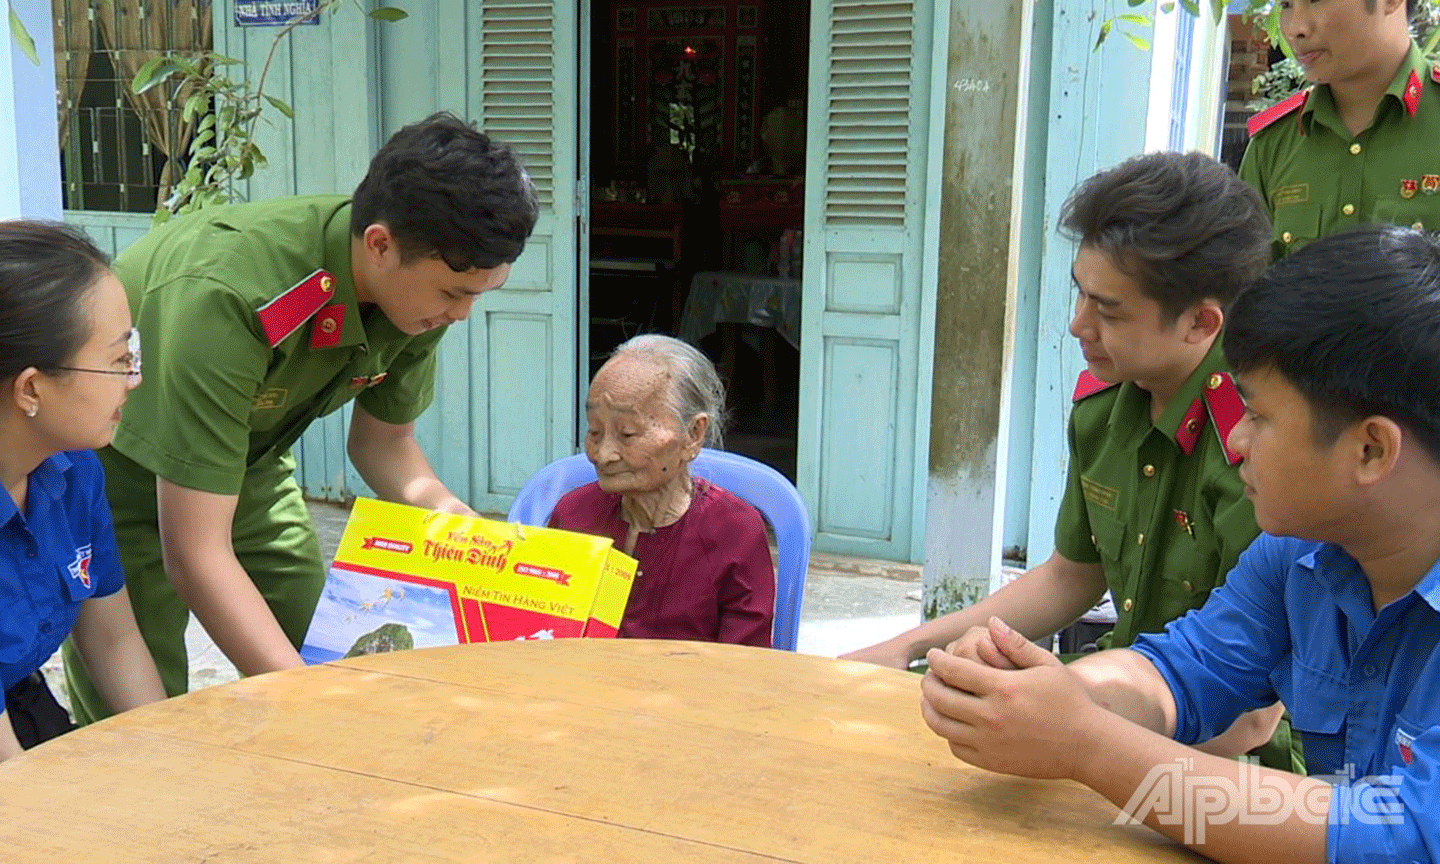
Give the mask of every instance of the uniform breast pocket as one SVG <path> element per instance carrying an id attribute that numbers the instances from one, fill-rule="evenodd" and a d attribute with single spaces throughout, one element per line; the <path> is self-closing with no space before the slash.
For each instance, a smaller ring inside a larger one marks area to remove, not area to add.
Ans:
<path id="1" fill-rule="evenodd" d="M 1323 217 L 1322 209 L 1318 203 L 1300 203 L 1275 208 L 1274 225 L 1274 244 L 1279 255 L 1284 256 L 1293 253 L 1320 236 Z"/>
<path id="2" fill-rule="evenodd" d="M 1091 512 L 1090 523 L 1094 545 L 1104 564 L 1115 565 L 1120 561 L 1126 534 L 1124 525 L 1118 521 Z"/>
<path id="3" fill-rule="evenodd" d="M 1348 700 L 1346 683 L 1311 668 L 1299 659 L 1291 657 L 1292 692 L 1284 700 L 1290 714 L 1292 730 L 1300 731 L 1306 756 L 1307 770 L 1311 773 L 1336 773 L 1344 761 L 1344 731 Z"/>
<path id="4" fill-rule="evenodd" d="M 318 416 L 325 416 L 336 410 L 354 398 L 360 390 L 354 387 L 337 387 L 327 395 Z"/>
<path id="5" fill-rule="evenodd" d="M 1372 219 L 1377 223 L 1392 224 L 1432 231 L 1440 230 L 1440 194 L 1418 194 L 1409 200 L 1402 197 L 1380 199 L 1376 201 Z"/>
<path id="6" fill-rule="evenodd" d="M 1219 546 L 1213 526 L 1206 519 L 1195 519 L 1183 511 L 1175 511 L 1175 528 L 1164 535 L 1167 547 L 1161 559 L 1161 590 L 1165 592 L 1167 603 L 1178 609 L 1196 608 L 1202 605 L 1219 578 L 1220 561 Z"/>

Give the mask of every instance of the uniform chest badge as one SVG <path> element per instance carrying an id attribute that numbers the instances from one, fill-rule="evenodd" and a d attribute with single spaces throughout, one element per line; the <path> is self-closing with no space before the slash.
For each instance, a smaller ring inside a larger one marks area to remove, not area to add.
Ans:
<path id="1" fill-rule="evenodd" d="M 1427 195 L 1433 195 L 1440 191 L 1440 174 L 1427 174 L 1422 176 L 1421 185 L 1421 190 Z"/>
<path id="2" fill-rule="evenodd" d="M 1192 520 L 1187 512 L 1177 509 L 1173 511 L 1176 522 L 1183 531 L 1193 537 L 1194 533 Z"/>
<path id="3" fill-rule="evenodd" d="M 1399 753 L 1404 764 L 1408 766 L 1414 763 L 1414 752 L 1413 750 L 1414 736 L 1407 733 L 1401 729 L 1396 728 L 1395 739 Z"/>
<path id="4" fill-rule="evenodd" d="M 350 379 L 350 385 L 352 389 L 359 389 L 369 387 L 373 387 L 384 381 L 388 376 L 388 372 L 381 372 L 371 376 L 355 376 Z"/>
<path id="5" fill-rule="evenodd" d="M 257 392 L 252 403 L 252 410 L 273 410 L 285 407 L 288 397 L 288 390 L 283 388 L 270 388 Z"/>
<path id="6" fill-rule="evenodd" d="M 71 578 L 77 581 L 87 589 L 91 587 L 90 567 L 92 556 L 92 546 L 88 544 L 75 549 L 75 559 L 68 566 L 68 571 Z"/>
<path id="7" fill-rule="evenodd" d="M 1411 199 L 1417 194 L 1418 188 L 1418 182 L 1413 179 L 1402 179 L 1400 183 L 1400 194 L 1403 199 Z"/>

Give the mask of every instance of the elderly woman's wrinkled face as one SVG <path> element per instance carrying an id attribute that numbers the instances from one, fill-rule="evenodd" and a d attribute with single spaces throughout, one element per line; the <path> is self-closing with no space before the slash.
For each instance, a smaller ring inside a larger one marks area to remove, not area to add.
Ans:
<path id="1" fill-rule="evenodd" d="M 688 463 L 699 453 L 700 441 L 694 429 L 687 432 L 679 428 L 679 421 L 665 403 L 671 378 L 665 368 L 649 358 L 621 355 L 606 363 L 592 381 L 586 405 L 587 416 L 586 455 L 596 467 L 600 489 L 608 493 L 626 495 L 654 492 L 686 473 Z"/>

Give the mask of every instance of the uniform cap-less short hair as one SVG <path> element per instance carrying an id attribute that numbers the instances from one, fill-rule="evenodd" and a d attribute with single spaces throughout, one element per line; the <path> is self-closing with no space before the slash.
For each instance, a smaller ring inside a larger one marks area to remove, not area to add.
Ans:
<path id="1" fill-rule="evenodd" d="M 1225 304 L 1258 276 L 1270 259 L 1271 226 L 1259 195 L 1226 166 L 1200 153 L 1159 152 L 1135 157 L 1087 179 L 1072 194 L 1062 209 L 1060 224 L 1065 235 L 1105 254 L 1116 267 L 1136 281 L 1144 294 L 1159 303 L 1162 313 L 1170 323 L 1186 310 L 1207 297 Z"/>
<path id="2" fill-rule="evenodd" d="M 1343 430 L 1362 418 L 1379 415 L 1389 417 L 1412 433 L 1431 456 L 1440 462 L 1440 236 L 1394 226 L 1372 226 L 1318 240 L 1274 265 L 1233 303 L 1223 344 L 1227 362 L 1238 373 L 1273 369 L 1290 382 L 1310 404 L 1317 444 L 1332 444 Z"/>
<path id="3" fill-rule="evenodd" d="M 455 272 L 493 268 L 517 260 L 536 223 L 538 207 L 533 184 L 512 149 L 449 113 L 441 112 L 400 129 L 376 154 L 352 199 L 351 234 L 358 237 L 373 223 L 384 223 L 398 242 L 403 262 L 419 257 L 441 257 Z"/>

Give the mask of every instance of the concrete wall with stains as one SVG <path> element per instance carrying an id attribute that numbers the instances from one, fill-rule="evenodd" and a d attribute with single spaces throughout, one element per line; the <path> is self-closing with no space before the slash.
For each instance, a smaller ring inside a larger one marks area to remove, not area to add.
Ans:
<path id="1" fill-rule="evenodd" d="M 991 574 L 999 569 L 1007 440 L 1009 334 L 1011 326 L 1014 251 L 1019 223 L 1015 179 L 1023 162 L 1025 123 L 1020 122 L 1027 103 L 1032 19 L 1030 3 L 955 3 L 950 14 L 940 237 L 927 513 L 924 613 L 927 617 L 973 602 L 988 593 Z"/>
<path id="2" fill-rule="evenodd" d="M 1068 398 L 1082 362 L 1068 330 L 1073 290 L 1069 278 L 1074 245 L 1054 234 L 1054 217 L 1074 186 L 1095 172 L 1144 149 L 1152 55 L 1116 37 L 1096 49 L 1099 29 L 1113 12 L 1104 0 L 1032 0 L 1019 4 L 955 4 L 950 17 L 949 100 L 947 108 L 927 523 L 924 613 L 927 618 L 969 604 L 998 587 L 1002 552 L 1027 553 L 1031 567 L 1051 554 L 1054 520 L 1065 477 Z"/>

